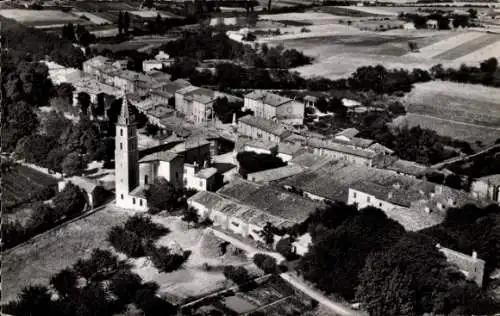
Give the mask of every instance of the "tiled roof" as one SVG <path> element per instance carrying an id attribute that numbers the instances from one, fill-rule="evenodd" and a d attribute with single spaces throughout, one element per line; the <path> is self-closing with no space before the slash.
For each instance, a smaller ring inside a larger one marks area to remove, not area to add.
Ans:
<path id="1" fill-rule="evenodd" d="M 409 161 L 400 159 L 398 159 L 391 164 L 387 166 L 386 165 L 386 169 L 396 171 L 401 173 L 410 175 L 417 176 L 425 174 L 427 167 L 424 165 Z"/>
<path id="2" fill-rule="evenodd" d="M 359 135 L 359 130 L 358 130 L 355 128 L 347 128 L 336 134 L 336 136 L 345 136 L 349 138 L 355 137 L 358 133 Z"/>
<path id="3" fill-rule="evenodd" d="M 289 165 L 287 166 L 281 167 L 262 171 L 248 174 L 247 178 L 253 181 L 262 182 L 268 182 L 280 180 L 301 173 L 305 169 L 300 166 L 296 165 Z"/>
<path id="4" fill-rule="evenodd" d="M 177 153 L 168 151 L 159 151 L 161 152 L 156 152 L 145 156 L 139 160 L 139 162 L 143 162 L 162 161 L 169 162 L 180 156 Z"/>
<path id="5" fill-rule="evenodd" d="M 287 129 L 277 122 L 260 117 L 256 117 L 251 115 L 247 115 L 241 118 L 237 121 L 262 130 L 269 133 L 277 136 L 282 137 L 290 133 Z"/>
<path id="6" fill-rule="evenodd" d="M 130 192 L 130 195 L 135 197 L 142 198 L 146 198 L 146 190 L 144 186 L 139 186 Z"/>
<path id="7" fill-rule="evenodd" d="M 244 148 L 247 146 L 261 149 L 265 149 L 271 151 L 277 147 L 277 144 L 275 143 L 262 140 L 248 139 L 249 140 L 245 141 Z"/>
<path id="8" fill-rule="evenodd" d="M 244 200 L 248 195 L 257 190 L 262 186 L 256 183 L 239 178 L 235 178 L 234 180 L 217 191 L 219 194 L 230 197 L 236 197 L 241 200 Z"/>
<path id="9" fill-rule="evenodd" d="M 377 154 L 370 150 L 368 150 L 353 148 L 350 146 L 338 143 L 339 142 L 326 141 L 315 139 L 310 139 L 309 144 L 311 147 L 320 148 L 356 156 L 370 159 L 375 157 Z"/>
<path id="10" fill-rule="evenodd" d="M 278 153 L 288 154 L 289 155 L 293 155 L 297 153 L 303 149 L 303 146 L 299 145 L 301 144 L 284 143 L 280 143 L 278 149 Z"/>
<path id="11" fill-rule="evenodd" d="M 287 103 L 293 101 L 292 99 L 275 94 L 260 90 L 254 90 L 254 91 L 247 94 L 243 97 L 250 99 L 256 100 L 260 100 L 265 104 L 272 106 L 277 107 L 285 103 Z"/>
<path id="12" fill-rule="evenodd" d="M 207 179 L 213 176 L 217 173 L 217 169 L 212 167 L 208 168 L 206 168 L 202 169 L 196 173 L 196 177 L 204 179 Z"/>
<path id="13" fill-rule="evenodd" d="M 293 158 L 289 162 L 289 164 L 293 164 L 301 166 L 305 168 L 313 168 L 318 167 L 332 161 L 333 159 L 329 157 L 325 156 L 319 156 L 312 153 L 306 152 L 305 152 Z"/>
<path id="14" fill-rule="evenodd" d="M 73 183 L 75 185 L 89 193 L 91 193 L 95 188 L 99 186 L 99 184 L 95 181 L 94 180 L 83 177 L 78 176 L 74 176 L 64 180 L 64 181 Z"/>
<path id="15" fill-rule="evenodd" d="M 213 209 L 215 208 L 219 210 L 225 206 L 231 203 L 231 201 L 218 194 L 208 191 L 200 191 L 188 198 L 188 202 L 195 202 L 204 206 L 209 209 Z"/>

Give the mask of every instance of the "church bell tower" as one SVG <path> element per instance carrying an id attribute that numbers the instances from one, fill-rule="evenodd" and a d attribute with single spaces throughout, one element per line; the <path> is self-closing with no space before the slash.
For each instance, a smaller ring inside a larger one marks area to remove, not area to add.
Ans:
<path id="1" fill-rule="evenodd" d="M 121 111 L 116 124 L 115 149 L 115 185 L 116 203 L 117 205 L 126 207 L 128 204 L 128 194 L 139 185 L 139 158 L 138 153 L 136 124 L 133 115 L 130 114 L 128 101 L 125 92 L 122 101 Z"/>

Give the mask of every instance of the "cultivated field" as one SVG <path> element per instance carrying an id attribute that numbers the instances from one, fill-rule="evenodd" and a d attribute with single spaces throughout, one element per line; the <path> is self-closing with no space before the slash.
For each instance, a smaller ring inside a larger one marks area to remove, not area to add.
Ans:
<path id="1" fill-rule="evenodd" d="M 413 126 L 417 125 L 434 130 L 440 134 L 472 142 L 480 140 L 485 144 L 493 142 L 500 137 L 500 89 L 468 84 L 436 81 L 414 85 L 415 87 L 403 100 L 409 114 L 404 117 L 396 119 L 395 124 Z"/>
<path id="2" fill-rule="evenodd" d="M 22 246 L 3 253 L 2 262 L 2 303 L 13 300 L 22 288 L 31 284 L 48 284 L 50 276 L 75 263 L 78 259 L 89 255 L 93 248 L 110 248 L 106 240 L 108 231 L 112 226 L 124 223 L 132 213 L 109 206 L 103 210 L 67 225 L 62 228 L 43 235 L 42 237 Z"/>
<path id="3" fill-rule="evenodd" d="M 83 23 L 87 21 L 78 17 L 78 16 L 60 11 L 54 10 L 42 10 L 44 11 L 36 10 L 12 9 L 0 9 L 0 15 L 6 18 L 13 19 L 20 23 L 31 26 L 51 25 L 57 24 L 76 23 L 76 22 Z"/>
<path id="4" fill-rule="evenodd" d="M 57 186 L 57 181 L 55 178 L 25 166 L 19 165 L 13 171 L 2 176 L 2 200 L 3 206 L 7 208 L 27 201 L 33 193 L 47 186 Z"/>

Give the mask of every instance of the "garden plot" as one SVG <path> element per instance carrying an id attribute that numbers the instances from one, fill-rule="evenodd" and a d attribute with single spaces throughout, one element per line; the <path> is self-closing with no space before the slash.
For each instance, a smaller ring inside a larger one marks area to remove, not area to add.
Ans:
<path id="1" fill-rule="evenodd" d="M 398 16 L 398 13 L 388 10 L 384 10 L 384 8 L 380 7 L 371 7 L 359 6 L 361 7 L 355 6 L 350 6 L 346 7 L 340 7 L 340 8 L 348 10 L 352 10 L 368 14 L 368 15 L 381 16 Z"/>
<path id="2" fill-rule="evenodd" d="M 6 18 L 9 18 L 23 24 L 32 26 L 43 25 L 64 24 L 68 23 L 72 23 L 80 21 L 83 22 L 83 20 L 76 16 L 71 14 L 60 11 L 54 10 L 35 10 L 13 9 L 0 9 L 0 15 Z"/>
<path id="3" fill-rule="evenodd" d="M 463 44 L 478 38 L 482 37 L 485 33 L 477 32 L 467 32 L 465 33 L 461 33 L 451 37 L 445 39 L 424 47 L 420 48 L 418 52 L 409 52 L 408 54 L 414 57 L 425 58 L 433 58 L 446 52 L 452 48 Z"/>

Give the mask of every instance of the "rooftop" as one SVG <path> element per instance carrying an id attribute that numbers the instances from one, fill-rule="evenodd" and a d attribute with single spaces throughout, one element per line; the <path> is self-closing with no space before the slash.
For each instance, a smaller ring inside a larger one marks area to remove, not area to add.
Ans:
<path id="1" fill-rule="evenodd" d="M 305 169 L 300 166 L 296 165 L 290 165 L 281 167 L 278 168 L 270 169 L 258 172 L 248 174 L 246 177 L 252 181 L 266 183 L 279 180 L 290 177 L 297 174 L 301 173 Z"/>
<path id="2" fill-rule="evenodd" d="M 300 144 L 286 143 L 281 143 L 279 144 L 278 153 L 293 155 L 297 153 L 302 150 L 303 150 L 303 148 Z"/>
<path id="3" fill-rule="evenodd" d="M 205 206 L 206 208 L 211 209 L 217 208 L 221 209 L 222 208 L 226 205 L 231 203 L 231 201 L 226 198 L 225 198 L 220 195 L 213 192 L 207 191 L 200 191 L 188 198 L 188 202 L 194 202 Z"/>
<path id="4" fill-rule="evenodd" d="M 177 153 L 168 151 L 159 151 L 161 152 L 156 152 L 145 156 L 140 159 L 139 161 L 140 163 L 156 161 L 162 161 L 169 162 L 180 156 Z"/>
<path id="5" fill-rule="evenodd" d="M 419 176 L 425 174 L 427 167 L 423 165 L 410 161 L 399 159 L 387 166 L 386 165 L 386 169 L 391 170 L 405 174 L 416 176 Z"/>
<path id="6" fill-rule="evenodd" d="M 99 186 L 98 182 L 84 177 L 76 176 L 72 176 L 74 177 L 66 178 L 64 181 L 73 183 L 75 185 L 89 193 L 93 191 L 95 188 Z"/>
<path id="7" fill-rule="evenodd" d="M 349 138 L 355 137 L 355 136 L 359 134 L 359 130 L 358 130 L 355 128 L 347 128 L 336 134 L 336 136 L 345 136 Z"/>
<path id="8" fill-rule="evenodd" d="M 333 159 L 329 157 L 323 156 L 314 155 L 313 153 L 305 152 L 304 152 L 293 158 L 289 162 L 290 166 L 292 164 L 301 166 L 302 167 L 307 169 L 309 168 L 313 168 L 318 167 L 332 161 Z"/>
<path id="9" fill-rule="evenodd" d="M 342 144 L 337 142 L 320 140 L 314 138 L 309 140 L 309 146 L 317 148 L 322 148 L 333 151 L 370 159 L 375 157 L 377 155 L 374 151 L 362 149 L 354 148 L 350 146 Z"/>
<path id="10" fill-rule="evenodd" d="M 275 149 L 277 146 L 277 144 L 275 143 L 262 140 L 249 139 L 245 141 L 244 146 L 244 150 L 246 146 L 262 149 L 263 149 L 271 151 Z"/>
<path id="11" fill-rule="evenodd" d="M 135 197 L 142 198 L 146 198 L 146 187 L 142 186 L 139 186 L 130 192 L 130 195 Z"/>
<path id="12" fill-rule="evenodd" d="M 254 91 L 247 94 L 243 97 L 250 99 L 256 100 L 260 100 L 265 104 L 277 107 L 283 104 L 293 101 L 292 99 L 275 94 L 260 90 L 254 90 Z"/>
<path id="13" fill-rule="evenodd" d="M 262 130 L 271 134 L 281 137 L 288 135 L 290 132 L 277 122 L 260 117 L 256 117 L 251 115 L 247 115 L 240 118 L 238 121 L 244 124 L 261 129 Z"/>
<path id="14" fill-rule="evenodd" d="M 217 169 L 213 167 L 208 167 L 210 168 L 206 168 L 202 169 L 196 173 L 196 177 L 204 179 L 207 179 L 213 176 L 217 173 Z"/>

